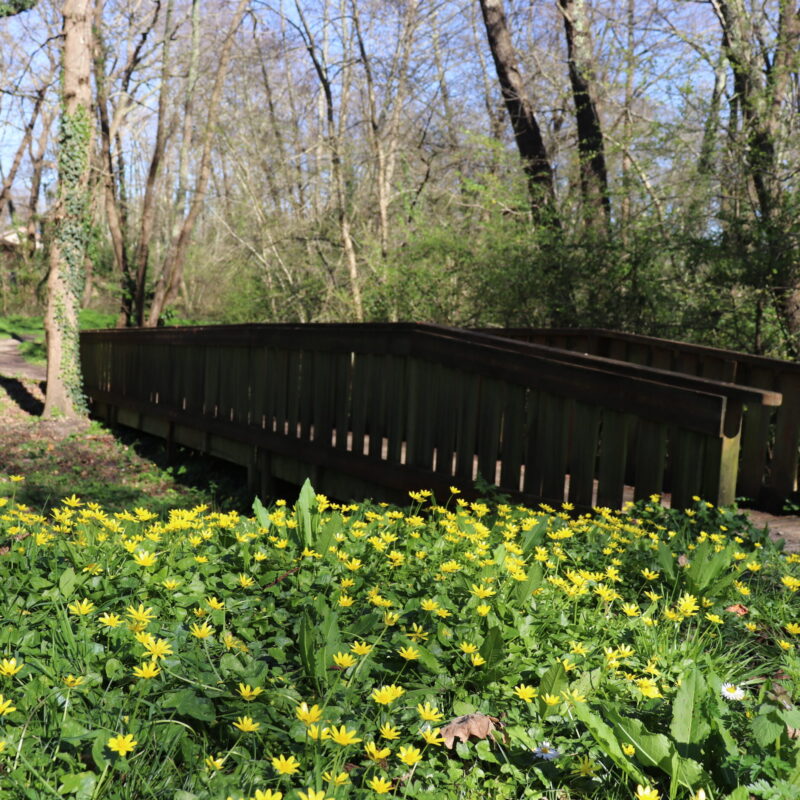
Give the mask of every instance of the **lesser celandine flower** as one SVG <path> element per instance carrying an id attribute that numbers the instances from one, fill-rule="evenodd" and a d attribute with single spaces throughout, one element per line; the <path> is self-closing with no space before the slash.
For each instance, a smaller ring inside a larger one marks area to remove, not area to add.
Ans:
<path id="1" fill-rule="evenodd" d="M 441 736 L 440 729 L 438 728 L 431 729 L 426 728 L 419 731 L 427 744 L 434 745 L 444 745 L 444 740 Z"/>
<path id="2" fill-rule="evenodd" d="M 282 800 L 283 796 L 283 793 L 278 791 L 274 791 L 270 789 L 262 790 L 257 789 L 254 796 L 253 800 Z"/>
<path id="3" fill-rule="evenodd" d="M 109 750 L 117 753 L 121 756 L 124 757 L 135 748 L 138 743 L 134 738 L 132 734 L 120 734 L 109 739 L 106 744 Z"/>
<path id="4" fill-rule="evenodd" d="M 180 581 L 175 579 L 167 579 L 162 581 L 162 586 L 169 591 L 173 591 L 180 586 Z"/>
<path id="5" fill-rule="evenodd" d="M 331 771 L 325 771 L 322 776 L 324 781 L 331 782 L 336 786 L 341 786 L 349 782 L 349 775 L 344 771 L 334 775 Z"/>
<path id="6" fill-rule="evenodd" d="M 474 644 L 466 642 L 461 642 L 458 647 L 466 654 L 470 654 L 478 651 L 478 647 Z"/>
<path id="7" fill-rule="evenodd" d="M 385 705 L 389 705 L 404 694 L 406 690 L 399 686 L 393 684 L 388 686 L 384 686 L 374 689 L 370 697 L 377 703 Z"/>
<path id="8" fill-rule="evenodd" d="M 320 720 L 322 716 L 322 712 L 317 704 L 312 705 L 310 708 L 306 702 L 302 702 L 296 709 L 296 715 L 298 719 L 306 725 L 310 725 Z"/>
<path id="9" fill-rule="evenodd" d="M 388 722 L 380 726 L 380 732 L 382 737 L 388 740 L 394 740 L 399 738 L 401 734 L 400 730 L 394 727 Z"/>
<path id="10" fill-rule="evenodd" d="M 197 638 L 202 639 L 208 638 L 210 636 L 214 633 L 214 629 L 205 621 L 202 626 L 197 623 L 192 623 L 190 630 L 191 634 Z"/>
<path id="11" fill-rule="evenodd" d="M 405 764 L 409 766 L 413 766 L 417 763 L 422 760 L 422 754 L 420 750 L 412 745 L 401 746 L 398 752 L 397 757 Z"/>
<path id="12" fill-rule="evenodd" d="M 260 695 L 264 690 L 260 687 L 251 688 L 249 684 L 240 683 L 238 687 L 238 692 L 245 701 L 252 701 Z"/>
<path id="13" fill-rule="evenodd" d="M 116 614 L 112 613 L 105 613 L 98 618 L 98 622 L 105 626 L 113 628 L 119 627 L 123 621 L 121 617 Z"/>
<path id="14" fill-rule="evenodd" d="M 365 642 L 355 641 L 351 646 L 351 651 L 360 656 L 368 655 L 372 650 L 374 646 Z"/>
<path id="15" fill-rule="evenodd" d="M 389 747 L 378 748 L 374 742 L 368 742 L 364 748 L 368 758 L 374 761 L 380 761 L 385 759 L 392 753 Z"/>
<path id="16" fill-rule="evenodd" d="M 488 615 L 491 610 L 491 606 L 487 604 L 481 604 L 476 607 L 476 611 L 478 615 L 484 617 Z"/>
<path id="17" fill-rule="evenodd" d="M 297 793 L 300 800 L 333 800 L 333 798 L 325 798 L 325 792 L 321 790 L 317 791 L 310 787 L 309 787 L 306 792 L 299 790 Z"/>
<path id="18" fill-rule="evenodd" d="M 90 614 L 96 607 L 94 603 L 85 598 L 68 605 L 70 612 L 78 616 L 84 616 Z"/>
<path id="19" fill-rule="evenodd" d="M 656 789 L 649 787 L 645 787 L 639 784 L 636 791 L 636 800 L 660 800 L 660 794 Z"/>
<path id="20" fill-rule="evenodd" d="M 635 746 L 629 743 L 626 743 L 622 745 L 623 752 L 628 756 L 633 756 L 635 753 Z"/>
<path id="21" fill-rule="evenodd" d="M 136 563 L 140 566 L 148 567 L 152 566 L 156 563 L 157 559 L 156 555 L 143 550 L 139 550 L 134 553 L 133 558 Z"/>
<path id="22" fill-rule="evenodd" d="M 145 608 L 143 604 L 139 604 L 138 608 L 134 608 L 132 605 L 127 607 L 126 611 L 129 617 L 130 617 L 137 622 L 147 623 L 156 617 L 151 607 Z"/>
<path id="23" fill-rule="evenodd" d="M 18 673 L 22 669 L 24 665 L 23 663 L 17 664 L 16 658 L 7 659 L 3 658 L 0 662 L 0 674 L 4 677 L 12 677 Z"/>
<path id="24" fill-rule="evenodd" d="M 520 684 L 514 688 L 514 693 L 521 699 L 526 702 L 531 702 L 536 697 L 538 693 L 537 689 L 531 686 L 523 684 Z"/>
<path id="25" fill-rule="evenodd" d="M 354 730 L 348 730 L 344 724 L 338 728 L 334 726 L 330 728 L 330 738 L 339 745 L 345 746 L 363 741 L 355 735 L 358 733 Z"/>
<path id="26" fill-rule="evenodd" d="M 420 652 L 415 648 L 410 646 L 408 647 L 402 647 L 397 650 L 398 654 L 403 658 L 407 660 L 415 660 L 419 658 Z"/>
<path id="27" fill-rule="evenodd" d="M 215 610 L 221 610 L 225 608 L 225 602 L 220 600 L 213 596 L 206 598 L 208 605 Z"/>
<path id="28" fill-rule="evenodd" d="M 253 721 L 251 717 L 247 716 L 243 716 L 238 718 L 232 725 L 243 732 L 256 732 L 260 727 L 260 723 Z"/>
<path id="29" fill-rule="evenodd" d="M 150 679 L 157 676 L 161 671 L 157 664 L 157 661 L 153 660 L 144 663 L 138 667 L 134 667 L 133 671 L 136 676 L 145 679 Z"/>
<path id="30" fill-rule="evenodd" d="M 393 785 L 391 781 L 376 775 L 371 778 L 366 784 L 377 794 L 385 794 L 391 791 Z"/>
<path id="31" fill-rule="evenodd" d="M 204 762 L 209 769 L 213 769 L 217 771 L 222 770 L 224 763 L 224 757 L 219 757 L 215 758 L 210 755 L 206 757 L 205 762 Z"/>
<path id="32" fill-rule="evenodd" d="M 424 705 L 420 704 L 417 705 L 417 710 L 422 720 L 425 721 L 436 722 L 442 720 L 444 715 L 436 707 L 432 707 L 427 701 Z"/>
<path id="33" fill-rule="evenodd" d="M 62 678 L 63 683 L 70 688 L 74 688 L 81 685 L 84 680 L 84 676 L 75 676 L 70 674 Z M 0 694 L 0 698 L 2 697 Z"/>
<path id="34" fill-rule="evenodd" d="M 300 763 L 292 754 L 287 758 L 282 755 L 272 757 L 271 762 L 274 769 L 280 774 L 292 775 L 297 773 L 300 767 Z"/>
<path id="35" fill-rule="evenodd" d="M 472 665 L 477 667 L 486 664 L 486 660 L 478 653 L 471 653 L 470 658 Z"/>
<path id="36" fill-rule="evenodd" d="M 336 666 L 342 669 L 346 669 L 355 665 L 357 662 L 356 658 L 351 653 L 345 653 L 339 652 L 333 655 L 333 661 Z"/>

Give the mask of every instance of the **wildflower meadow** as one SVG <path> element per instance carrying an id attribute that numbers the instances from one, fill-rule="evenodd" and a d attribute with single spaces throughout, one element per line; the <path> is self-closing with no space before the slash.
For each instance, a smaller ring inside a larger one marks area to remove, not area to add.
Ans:
<path id="1" fill-rule="evenodd" d="M 0 498 L 0 795 L 15 798 L 222 800 L 342 800 L 346 798 L 632 798 L 639 800 L 800 797 L 800 712 L 793 703 L 800 683 L 800 555 L 788 555 L 733 509 L 718 509 L 698 499 L 689 510 L 667 510 L 655 498 L 617 513 L 603 508 L 579 517 L 569 508 L 529 508 L 496 500 L 466 502 L 455 487 L 446 499 L 412 491 L 408 509 L 374 503 L 335 505 L 306 484 L 294 505 L 279 501 L 268 509 L 256 500 L 253 518 L 196 507 L 159 517 L 142 507 L 111 514 L 87 498 L 67 497 L 46 517 L 15 502 L 16 475 Z"/>

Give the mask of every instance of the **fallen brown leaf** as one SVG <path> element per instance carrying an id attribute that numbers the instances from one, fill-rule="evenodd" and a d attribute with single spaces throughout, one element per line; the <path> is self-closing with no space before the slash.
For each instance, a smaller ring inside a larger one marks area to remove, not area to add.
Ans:
<path id="1" fill-rule="evenodd" d="M 479 739 L 487 739 L 494 730 L 503 728 L 503 724 L 498 718 L 478 713 L 461 716 L 452 720 L 441 729 L 440 733 L 448 749 L 451 749 L 456 738 L 465 743 L 472 737 Z"/>
<path id="2" fill-rule="evenodd" d="M 749 614 L 749 610 L 746 606 L 737 603 L 730 606 L 725 609 L 726 612 L 730 612 L 742 616 Z"/>

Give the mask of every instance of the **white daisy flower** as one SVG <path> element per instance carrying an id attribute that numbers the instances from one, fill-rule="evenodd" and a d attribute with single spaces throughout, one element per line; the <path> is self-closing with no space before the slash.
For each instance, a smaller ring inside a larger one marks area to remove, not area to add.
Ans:
<path id="1" fill-rule="evenodd" d="M 728 700 L 733 700 L 740 701 L 745 697 L 745 693 L 743 689 L 735 684 L 727 682 L 722 684 L 721 689 L 721 693 L 724 698 Z"/>
<path id="2" fill-rule="evenodd" d="M 550 745 L 549 741 L 544 741 L 533 750 L 534 755 L 546 760 L 551 760 L 557 758 L 560 754 L 558 750 Z"/>

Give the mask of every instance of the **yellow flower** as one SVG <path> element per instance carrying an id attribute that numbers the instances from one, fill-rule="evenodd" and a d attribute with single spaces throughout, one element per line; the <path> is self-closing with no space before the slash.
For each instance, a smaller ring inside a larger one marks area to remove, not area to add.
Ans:
<path id="1" fill-rule="evenodd" d="M 657 790 L 649 787 L 644 787 L 639 784 L 636 791 L 636 800 L 660 800 L 660 795 Z"/>
<path id="2" fill-rule="evenodd" d="M 390 748 L 386 747 L 379 749 L 374 742 L 370 742 L 365 745 L 365 751 L 368 757 L 369 758 L 374 761 L 380 761 L 388 757 L 391 753 Z"/>
<path id="3" fill-rule="evenodd" d="M 635 748 L 633 744 L 626 743 L 622 745 L 623 752 L 628 756 L 633 756 L 635 753 Z"/>
<path id="4" fill-rule="evenodd" d="M 651 581 L 657 579 L 659 575 L 658 571 L 654 571 L 646 568 L 641 570 L 641 574 L 645 577 L 645 579 Z"/>
<path id="5" fill-rule="evenodd" d="M 75 676 L 70 674 L 65 677 L 62 680 L 64 684 L 71 688 L 74 688 L 82 684 L 85 678 L 81 676 Z M 2 698 L 1 694 L 0 698 Z"/>
<path id="6" fill-rule="evenodd" d="M 351 651 L 360 656 L 368 655 L 374 647 L 366 642 L 359 642 L 357 641 L 351 645 Z"/>
<path id="7" fill-rule="evenodd" d="M 531 702 L 536 697 L 538 693 L 537 689 L 531 686 L 523 684 L 520 684 L 514 688 L 514 693 L 521 699 L 526 702 Z"/>
<path id="8" fill-rule="evenodd" d="M 246 701 L 252 701 L 261 694 L 264 690 L 259 687 L 251 688 L 249 684 L 247 685 L 240 683 L 238 687 L 238 691 L 243 699 Z"/>
<path id="9" fill-rule="evenodd" d="M 162 582 L 162 586 L 169 591 L 174 591 L 180 585 L 180 581 L 175 579 L 167 579 Z"/>
<path id="10" fill-rule="evenodd" d="M 355 600 L 352 596 L 342 593 L 339 597 L 337 602 L 339 606 L 347 608 L 353 606 L 355 602 Z"/>
<path id="11" fill-rule="evenodd" d="M 249 588 L 254 585 L 255 581 L 250 577 L 244 573 L 240 573 L 238 577 L 238 583 L 241 588 Z"/>
<path id="12" fill-rule="evenodd" d="M 588 756 L 584 756 L 571 770 L 573 774 L 579 775 L 585 777 L 592 777 L 599 767 L 596 763 L 591 760 Z"/>
<path id="13" fill-rule="evenodd" d="M 69 497 L 63 499 L 62 502 L 64 505 L 75 508 L 79 507 L 83 505 L 82 501 L 74 494 Z M 14 480 L 16 476 L 12 476 L 11 480 Z"/>
<path id="14" fill-rule="evenodd" d="M 122 619 L 117 614 L 111 613 L 105 613 L 99 617 L 98 620 L 102 625 L 113 628 L 119 627 L 122 623 Z"/>
<path id="15" fill-rule="evenodd" d="M 322 716 L 322 712 L 318 705 L 315 704 L 309 708 L 308 703 L 304 702 L 297 707 L 296 712 L 297 718 L 305 724 L 310 725 L 320 720 Z"/>
<path id="16" fill-rule="evenodd" d="M 408 646 L 410 647 L 403 647 L 397 650 L 398 654 L 403 658 L 407 660 L 415 660 L 419 658 L 420 652 L 416 648 Z"/>
<path id="17" fill-rule="evenodd" d="M 201 627 L 198 623 L 192 623 L 190 630 L 191 634 L 197 638 L 204 639 L 212 635 L 215 630 L 205 621 Z"/>
<path id="18" fill-rule="evenodd" d="M 476 645 L 471 643 L 465 642 L 461 642 L 458 647 L 466 654 L 476 653 L 478 649 Z"/>
<path id="19" fill-rule="evenodd" d="M 253 721 L 251 717 L 247 716 L 239 717 L 232 725 L 243 732 L 253 732 L 259 729 L 260 723 Z"/>
<path id="20" fill-rule="evenodd" d="M 138 677 L 146 679 L 150 679 L 158 675 L 161 671 L 157 664 L 157 661 L 153 660 L 145 662 L 140 666 L 133 669 L 134 674 Z"/>
<path id="21" fill-rule="evenodd" d="M 709 621 L 715 624 L 723 624 L 723 619 L 719 615 L 712 613 L 706 613 L 705 617 Z"/>
<path id="22" fill-rule="evenodd" d="M 371 778 L 366 784 L 377 794 L 386 794 L 391 790 L 393 785 L 391 781 L 382 778 L 376 775 Z"/>
<path id="23" fill-rule="evenodd" d="M 337 729 L 334 725 L 330 731 L 330 738 L 339 745 L 345 746 L 363 741 L 361 739 L 356 737 L 356 730 L 348 730 L 344 724 Z"/>
<path id="24" fill-rule="evenodd" d="M 173 651 L 170 645 L 166 640 L 148 636 L 148 638 L 141 642 L 144 647 L 150 654 L 153 659 L 163 658 L 168 655 L 172 655 Z"/>
<path id="25" fill-rule="evenodd" d="M 425 721 L 436 722 L 442 720 L 444 715 L 436 707 L 432 707 L 427 701 L 424 705 L 420 704 L 417 705 L 417 710 L 422 720 Z"/>
<path id="26" fill-rule="evenodd" d="M 645 697 L 652 698 L 657 698 L 662 696 L 654 679 L 648 677 L 644 677 L 636 680 L 636 685 Z"/>
<path id="27" fill-rule="evenodd" d="M 382 737 L 390 741 L 400 738 L 401 732 L 399 729 L 395 728 L 388 722 L 382 725 L 379 729 Z"/>
<path id="28" fill-rule="evenodd" d="M 332 798 L 325 798 L 325 792 L 321 790 L 317 791 L 309 787 L 306 792 L 298 790 L 297 794 L 300 800 L 332 800 Z"/>
<path id="29" fill-rule="evenodd" d="M 371 697 L 376 703 L 388 705 L 398 699 L 404 694 L 406 690 L 394 684 L 380 687 L 373 690 Z"/>
<path id="30" fill-rule="evenodd" d="M 211 756 L 206 756 L 205 763 L 208 768 L 218 771 L 222 770 L 224 763 L 224 758 L 220 757 L 215 758 Z"/>
<path id="31" fill-rule="evenodd" d="M 108 749 L 113 751 L 124 757 L 135 748 L 138 743 L 135 739 L 134 741 L 132 734 L 128 734 L 124 735 L 120 734 L 111 738 L 107 742 Z"/>
<path id="32" fill-rule="evenodd" d="M 82 601 L 73 603 L 68 606 L 69 610 L 74 614 L 78 616 L 84 616 L 90 614 L 96 607 L 94 603 L 84 598 Z"/>
<path id="33" fill-rule="evenodd" d="M 0 663 L 0 674 L 4 677 L 12 677 L 18 673 L 22 669 L 24 665 L 23 663 L 17 664 L 16 658 L 8 659 L 4 658 Z"/>
<path id="34" fill-rule="evenodd" d="M 385 612 L 383 619 L 384 624 L 387 626 L 392 626 L 397 624 L 400 618 L 399 613 L 395 612 Z"/>
<path id="35" fill-rule="evenodd" d="M 213 596 L 206 598 L 208 605 L 215 610 L 221 610 L 225 608 L 225 602 L 220 600 Z"/>
<path id="36" fill-rule="evenodd" d="M 477 667 L 485 664 L 486 660 L 478 653 L 472 653 L 470 658 L 472 665 Z"/>
<path id="37" fill-rule="evenodd" d="M 636 617 L 640 615 L 640 609 L 636 603 L 626 603 L 621 606 L 623 613 L 630 617 Z"/>
<path id="38" fill-rule="evenodd" d="M 329 771 L 325 771 L 322 776 L 324 781 L 333 782 L 335 786 L 340 786 L 349 782 L 349 775 L 344 771 L 334 775 Z"/>
<path id="39" fill-rule="evenodd" d="M 148 567 L 154 565 L 157 560 L 157 556 L 153 553 L 142 550 L 138 550 L 133 556 L 134 561 L 140 566 Z"/>
<path id="40" fill-rule="evenodd" d="M 436 745 L 440 745 L 444 744 L 444 739 L 441 737 L 440 728 L 430 729 L 424 728 L 426 729 L 421 730 L 421 734 L 427 744 Z"/>
<path id="41" fill-rule="evenodd" d="M 695 615 L 699 607 L 697 600 L 694 596 L 688 593 L 686 593 L 678 600 L 677 607 L 678 612 L 685 618 L 691 617 Z"/>
<path id="42" fill-rule="evenodd" d="M 126 610 L 127 614 L 136 622 L 147 623 L 156 617 L 151 607 L 145 608 L 141 603 L 138 608 L 134 608 L 131 604 Z"/>
<path id="43" fill-rule="evenodd" d="M 482 585 L 481 586 L 477 586 L 473 583 L 470 590 L 473 595 L 481 599 L 485 599 L 492 596 L 496 594 L 496 592 L 490 588 Z"/>
<path id="44" fill-rule="evenodd" d="M 782 639 L 777 642 L 783 650 L 787 651 L 793 649 L 794 645 L 790 642 Z"/>
<path id="45" fill-rule="evenodd" d="M 553 706 L 560 705 L 562 701 L 560 697 L 547 693 L 542 696 L 542 698 L 547 706 Z"/>
<path id="46" fill-rule="evenodd" d="M 339 652 L 333 655 L 333 661 L 335 665 L 342 669 L 346 669 L 355 665 L 357 661 L 352 654 Z"/>
<path id="47" fill-rule="evenodd" d="M 397 757 L 404 763 L 409 766 L 413 766 L 422 759 L 422 754 L 420 750 L 412 745 L 401 746 Z"/>
<path id="48" fill-rule="evenodd" d="M 255 792 L 255 797 L 251 800 L 282 800 L 283 796 L 283 793 L 278 791 L 274 791 L 270 789 L 264 790 L 258 790 L 258 788 Z"/>
<path id="49" fill-rule="evenodd" d="M 786 631 L 791 635 L 796 635 L 800 634 L 800 625 L 793 623 L 788 623 L 785 627 Z"/>
<path id="50" fill-rule="evenodd" d="M 437 611 L 439 608 L 439 604 L 435 600 L 429 599 L 424 599 L 421 603 L 422 610 L 429 611 Z"/>
<path id="51" fill-rule="evenodd" d="M 292 754 L 287 758 L 282 755 L 272 757 L 271 762 L 274 769 L 280 774 L 292 775 L 297 773 L 301 765 Z"/>
<path id="52" fill-rule="evenodd" d="M 491 610 L 491 606 L 487 604 L 481 604 L 477 606 L 476 611 L 478 615 L 484 617 L 488 615 Z"/>

